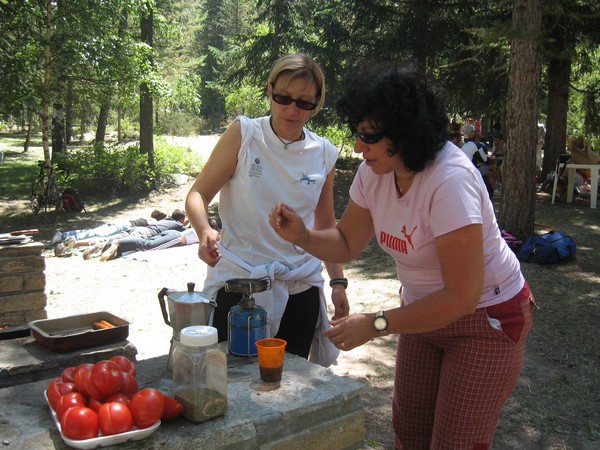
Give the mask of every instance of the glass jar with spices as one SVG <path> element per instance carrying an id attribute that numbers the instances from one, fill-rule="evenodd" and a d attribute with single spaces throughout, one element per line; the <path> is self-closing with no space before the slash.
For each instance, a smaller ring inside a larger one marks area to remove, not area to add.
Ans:
<path id="1" fill-rule="evenodd" d="M 183 406 L 182 416 L 193 422 L 203 422 L 225 414 L 227 407 L 227 356 L 219 347 L 217 329 L 209 326 L 189 326 L 180 331 L 180 342 L 173 351 L 173 395 Z"/>

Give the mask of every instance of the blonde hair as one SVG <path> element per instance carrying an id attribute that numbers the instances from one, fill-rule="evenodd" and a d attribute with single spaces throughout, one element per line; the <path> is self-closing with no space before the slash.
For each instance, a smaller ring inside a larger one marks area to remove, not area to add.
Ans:
<path id="1" fill-rule="evenodd" d="M 282 76 L 288 77 L 285 86 L 291 81 L 298 78 L 304 79 L 307 84 L 314 83 L 317 88 L 317 93 L 318 103 L 316 108 L 312 112 L 311 117 L 314 117 L 323 107 L 325 100 L 325 78 L 322 70 L 318 64 L 311 58 L 304 54 L 294 54 L 281 57 L 273 65 L 268 82 L 273 88 L 278 79 Z"/>

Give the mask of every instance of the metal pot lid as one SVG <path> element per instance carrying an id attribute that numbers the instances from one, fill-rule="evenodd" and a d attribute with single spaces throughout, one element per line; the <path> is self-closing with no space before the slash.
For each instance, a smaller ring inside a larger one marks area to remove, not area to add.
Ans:
<path id="1" fill-rule="evenodd" d="M 202 302 L 207 303 L 215 303 L 210 295 L 206 293 L 202 292 L 198 292 L 194 291 L 195 283 L 191 282 L 187 282 L 187 291 L 168 291 L 167 296 L 170 301 L 184 302 L 189 303 L 198 303 Z"/>
<path id="2" fill-rule="evenodd" d="M 232 292 L 250 294 L 255 293 L 262 292 L 270 288 L 270 277 L 263 277 L 261 278 L 235 278 L 227 280 L 225 286 L 225 291 Z"/>

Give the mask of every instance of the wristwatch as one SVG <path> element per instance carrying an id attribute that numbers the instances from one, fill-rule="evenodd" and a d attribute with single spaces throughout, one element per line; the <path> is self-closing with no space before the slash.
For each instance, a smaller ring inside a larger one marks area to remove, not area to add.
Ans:
<path id="1" fill-rule="evenodd" d="M 384 315 L 384 312 L 385 311 L 381 310 L 376 313 L 374 321 L 374 326 L 375 328 L 378 332 L 380 336 L 386 336 L 389 334 L 387 331 L 388 322 Z"/>

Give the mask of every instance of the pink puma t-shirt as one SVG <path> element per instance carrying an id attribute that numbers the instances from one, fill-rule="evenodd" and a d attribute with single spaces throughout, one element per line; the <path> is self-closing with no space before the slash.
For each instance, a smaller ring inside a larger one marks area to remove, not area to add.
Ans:
<path id="1" fill-rule="evenodd" d="M 448 142 L 424 171 L 417 173 L 408 192 L 401 199 L 397 196 L 393 172 L 377 176 L 363 161 L 359 168 L 350 189 L 350 197 L 358 206 L 368 209 L 372 215 L 376 237 L 381 248 L 395 259 L 398 277 L 403 287 L 403 298 L 405 303 L 411 303 L 443 287 L 442 276 L 434 238 L 474 223 L 483 224 L 483 241 L 485 270 L 483 294 L 478 307 L 485 307 L 504 302 L 513 297 L 522 289 L 524 282 L 518 259 L 501 236 L 491 201 L 480 173 L 459 148 Z"/>

